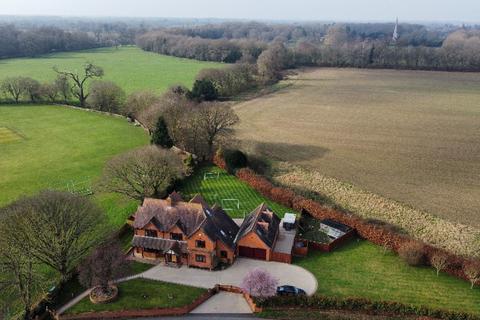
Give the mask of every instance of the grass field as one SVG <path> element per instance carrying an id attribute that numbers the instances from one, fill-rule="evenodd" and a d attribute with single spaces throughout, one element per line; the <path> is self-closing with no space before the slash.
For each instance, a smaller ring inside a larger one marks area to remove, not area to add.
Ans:
<path id="1" fill-rule="evenodd" d="M 171 307 L 180 307 L 191 303 L 202 294 L 206 292 L 206 289 L 197 288 L 143 279 L 137 279 L 124 282 L 119 284 L 119 298 L 114 302 L 106 304 L 92 304 L 88 297 L 84 299 L 67 311 L 67 314 L 75 314 L 92 311 L 114 311 L 138 309 L 164 308 Z"/>
<path id="2" fill-rule="evenodd" d="M 148 143 L 148 138 L 144 131 L 127 123 L 124 119 L 58 106 L 5 106 L 0 108 L 0 127 L 7 127 L 24 137 L 14 142 L 0 143 L 0 205 L 4 205 L 23 195 L 27 195 L 46 188 L 64 188 L 73 181 L 78 184 L 85 181 L 87 186 L 99 175 L 106 161 L 113 156 L 122 152 Z M 119 225 L 124 223 L 125 216 L 117 217 L 118 212 L 129 211 L 137 205 L 114 195 L 98 195 L 97 199 L 111 216 L 112 224 Z"/>
<path id="3" fill-rule="evenodd" d="M 353 241 L 331 253 L 310 252 L 309 257 L 296 260 L 295 263 L 312 272 L 318 278 L 318 289 L 317 293 L 330 296 L 349 297 L 362 297 L 374 300 L 394 301 L 418 306 L 423 305 L 435 308 L 468 312 L 480 315 L 480 288 L 470 289 L 469 283 L 444 274 L 437 277 L 434 268 L 417 268 L 411 267 L 402 262 L 399 257 L 391 253 L 383 254 L 383 248 L 374 245 L 366 241 Z"/>
<path id="4" fill-rule="evenodd" d="M 190 200 L 196 193 L 201 194 L 208 203 L 212 205 L 216 202 L 225 209 L 232 209 L 227 211 L 231 217 L 242 218 L 251 212 L 263 202 L 267 203 L 271 209 L 281 217 L 287 212 L 292 212 L 292 210 L 269 200 L 264 197 L 244 183 L 233 176 L 226 173 L 225 171 L 214 166 L 202 167 L 193 175 L 184 181 L 179 190 L 186 200 Z M 204 179 L 206 173 L 213 173 L 213 177 L 216 177 L 216 172 L 220 175 L 216 178 Z M 239 207 L 237 205 L 237 201 L 224 201 L 222 206 L 222 199 L 238 199 Z"/>
<path id="5" fill-rule="evenodd" d="M 173 84 L 182 84 L 190 87 L 196 75 L 201 69 L 209 67 L 220 67 L 222 64 L 171 57 L 143 51 L 136 47 L 107 48 L 63 53 L 57 53 L 36 58 L 5 59 L 0 61 L 0 79 L 11 76 L 28 76 L 43 82 L 54 79 L 56 75 L 52 68 L 57 65 L 60 69 L 79 70 L 85 62 L 92 62 L 104 68 L 105 74 L 103 79 L 113 81 L 119 85 L 128 93 L 138 90 L 150 89 L 161 93 Z"/>
<path id="6" fill-rule="evenodd" d="M 290 81 L 292 85 L 273 94 L 238 104 L 235 108 L 241 119 L 238 129 L 238 137 L 250 151 L 319 171 L 325 175 L 350 183 L 372 192 L 391 198 L 450 220 L 480 227 L 480 188 L 478 183 L 480 175 L 480 106 L 480 73 L 456 73 L 408 71 L 340 69 L 312 69 L 300 73 Z"/>

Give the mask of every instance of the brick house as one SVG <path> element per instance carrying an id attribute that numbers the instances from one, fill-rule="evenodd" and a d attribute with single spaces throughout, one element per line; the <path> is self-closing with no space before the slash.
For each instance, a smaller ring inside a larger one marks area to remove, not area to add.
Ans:
<path id="1" fill-rule="evenodd" d="M 193 267 L 213 269 L 221 262 L 227 264 L 232 264 L 238 255 L 257 259 L 268 260 L 273 260 L 272 251 L 278 238 L 280 219 L 264 203 L 256 209 L 239 225 L 228 216 L 222 208 L 216 205 L 211 208 L 199 194 L 186 203 L 177 193 L 173 193 L 166 199 L 145 199 L 143 205 L 139 207 L 133 218 L 134 237 L 132 241 L 133 255 L 139 258 L 153 260 L 157 262 L 175 266 L 187 265 Z"/>

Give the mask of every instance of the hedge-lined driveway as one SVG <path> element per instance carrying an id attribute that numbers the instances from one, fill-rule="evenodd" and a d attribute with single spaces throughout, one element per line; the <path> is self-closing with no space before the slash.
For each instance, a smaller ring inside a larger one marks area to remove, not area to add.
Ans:
<path id="1" fill-rule="evenodd" d="M 191 268 L 184 266 L 180 268 L 169 267 L 162 265 L 158 265 L 143 273 L 142 277 L 150 279 L 205 288 L 211 288 L 218 284 L 239 286 L 247 273 L 254 268 L 260 267 L 266 270 L 273 276 L 279 280 L 279 285 L 292 285 L 304 289 L 308 295 L 314 294 L 317 289 L 317 281 L 313 274 L 301 267 L 294 265 L 276 262 L 272 262 L 262 261 L 244 258 L 238 258 L 233 265 L 224 270 L 218 271 L 213 271 Z"/>

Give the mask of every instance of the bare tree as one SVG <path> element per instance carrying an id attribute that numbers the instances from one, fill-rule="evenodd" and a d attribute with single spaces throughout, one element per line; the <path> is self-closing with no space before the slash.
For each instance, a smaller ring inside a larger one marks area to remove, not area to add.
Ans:
<path id="1" fill-rule="evenodd" d="M 59 92 L 57 86 L 54 84 L 56 83 L 46 83 L 42 84 L 40 89 L 42 97 L 43 96 L 44 97 L 49 101 L 53 103 L 53 102 L 57 101 L 58 95 L 59 97 Z"/>
<path id="2" fill-rule="evenodd" d="M 71 87 L 67 76 L 63 75 L 58 75 L 54 82 L 54 84 L 58 91 L 58 94 L 61 96 L 64 103 L 67 103 L 69 98 L 71 97 Z"/>
<path id="3" fill-rule="evenodd" d="M 104 213 L 86 198 L 69 193 L 53 191 L 44 191 L 39 194 L 25 199 L 25 210 L 16 229 L 17 240 L 24 245 L 24 250 L 29 250 L 32 256 L 60 273 L 62 283 L 66 282 L 78 264 L 95 244 L 105 235 Z"/>
<path id="4" fill-rule="evenodd" d="M 125 100 L 125 93 L 123 89 L 113 82 L 107 81 L 94 81 L 90 87 L 90 93 L 87 99 L 87 103 L 90 108 L 101 111 L 115 113 L 120 113 L 123 107 Z"/>
<path id="5" fill-rule="evenodd" d="M 238 117 L 230 106 L 217 103 L 204 103 L 198 106 L 198 116 L 201 126 L 205 132 L 205 140 L 208 147 L 208 155 L 213 157 L 214 145 L 219 138 L 229 136 L 233 131 L 233 126 L 240 122 Z"/>
<path id="6" fill-rule="evenodd" d="M 74 71 L 61 71 L 56 67 L 54 67 L 54 71 L 58 74 L 66 77 L 72 80 L 74 84 L 72 88 L 72 92 L 79 100 L 80 106 L 84 108 L 88 95 L 85 91 L 85 88 L 87 80 L 95 78 L 100 78 L 105 74 L 102 68 L 91 63 L 88 63 L 83 66 L 83 72 L 81 73 Z"/>
<path id="7" fill-rule="evenodd" d="M 18 103 L 22 94 L 25 93 L 25 87 L 23 84 L 24 77 L 10 77 L 5 79 L 4 79 L 1 84 L 1 88 L 3 92 L 7 95 L 11 96 L 15 102 L 16 103 Z"/>
<path id="8" fill-rule="evenodd" d="M 18 241 L 18 233 L 17 229 L 19 225 L 26 222 L 22 217 L 25 210 L 24 204 L 21 200 L 1 210 L 0 211 L 0 293 L 0 301 L 8 305 L 13 301 L 18 300 L 22 302 L 24 313 L 24 319 L 32 319 L 32 306 L 42 284 L 42 279 L 35 268 L 38 262 L 33 256 L 28 247 L 24 247 L 22 243 Z"/>
<path id="9" fill-rule="evenodd" d="M 39 100 L 41 95 L 41 85 L 37 80 L 27 77 L 23 78 L 22 79 L 22 85 L 26 94 L 31 102 L 35 102 Z"/>
<path id="10" fill-rule="evenodd" d="M 471 284 L 471 289 L 473 289 L 476 283 L 477 284 L 480 280 L 480 263 L 476 262 L 471 262 L 466 264 L 465 264 L 463 269 L 464 273 L 470 282 Z"/>
<path id="11" fill-rule="evenodd" d="M 440 252 L 436 252 L 431 258 L 431 265 L 436 269 L 437 275 L 438 276 L 440 272 L 441 271 L 445 269 L 448 265 L 448 256 L 445 254 Z"/>
<path id="12" fill-rule="evenodd" d="M 171 151 L 154 146 L 147 146 L 123 154 L 115 157 L 108 162 L 105 167 L 100 182 L 99 187 L 108 191 L 122 194 L 134 199 L 143 201 L 144 198 L 151 197 L 157 198 L 165 195 L 169 186 L 177 179 L 183 176 L 185 168 L 182 161 L 176 154 Z"/>
<path id="13" fill-rule="evenodd" d="M 118 241 L 112 239 L 95 249 L 82 263 L 79 268 L 79 280 L 82 285 L 87 288 L 98 286 L 104 293 L 108 293 L 109 283 L 112 281 L 127 275 L 130 269 L 130 264 Z"/>
<path id="14" fill-rule="evenodd" d="M 159 97 L 155 93 L 151 91 L 137 91 L 139 92 L 134 92 L 130 94 L 127 98 L 123 112 L 127 116 L 138 120 L 140 114 L 145 110 L 159 101 Z"/>

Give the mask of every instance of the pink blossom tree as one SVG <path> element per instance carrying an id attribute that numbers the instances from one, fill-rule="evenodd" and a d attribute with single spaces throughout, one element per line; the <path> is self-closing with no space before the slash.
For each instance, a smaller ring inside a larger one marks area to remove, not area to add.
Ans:
<path id="1" fill-rule="evenodd" d="M 276 295 L 276 291 L 278 283 L 278 280 L 265 270 L 260 268 L 257 268 L 250 270 L 244 278 L 241 285 L 242 289 L 254 297 L 263 299 L 271 297 Z"/>

